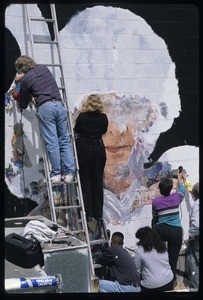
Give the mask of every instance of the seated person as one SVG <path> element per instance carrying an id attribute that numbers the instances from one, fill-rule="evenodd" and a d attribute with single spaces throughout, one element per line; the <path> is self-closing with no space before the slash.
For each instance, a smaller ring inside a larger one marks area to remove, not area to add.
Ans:
<path id="1" fill-rule="evenodd" d="M 120 232 L 113 232 L 111 239 L 111 246 L 105 249 L 104 252 L 99 254 L 96 258 L 96 263 L 109 267 L 110 275 L 110 280 L 105 280 L 99 279 L 99 292 L 140 292 L 139 281 L 137 270 L 132 258 L 126 249 L 123 248 L 124 239 L 124 235 Z"/>
<path id="2" fill-rule="evenodd" d="M 146 226 L 138 229 L 136 233 L 136 238 L 140 239 L 137 243 L 138 247 L 135 254 L 134 259 L 135 264 L 138 271 L 140 275 L 141 280 L 140 287 L 142 292 L 161 292 L 173 289 L 174 279 L 173 272 L 169 263 L 169 259 L 167 250 L 165 242 L 163 242 L 157 233 L 150 227 Z"/>

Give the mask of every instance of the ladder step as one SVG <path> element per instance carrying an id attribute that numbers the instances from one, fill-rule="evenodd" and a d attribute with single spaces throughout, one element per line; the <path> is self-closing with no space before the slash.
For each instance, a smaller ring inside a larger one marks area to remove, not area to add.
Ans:
<path id="1" fill-rule="evenodd" d="M 60 88 L 58 89 L 64 91 L 65 89 L 65 87 L 63 86 L 57 88 Z"/>
<path id="2" fill-rule="evenodd" d="M 39 40 L 41 41 L 37 40 L 33 40 L 33 43 L 38 44 L 58 44 L 58 42 L 54 41 L 44 41 L 46 40 L 43 41 Z"/>
<path id="3" fill-rule="evenodd" d="M 83 206 L 79 205 L 73 205 L 71 206 L 55 206 L 56 211 L 57 210 L 64 209 L 69 209 L 80 208 Z"/>
<path id="4" fill-rule="evenodd" d="M 81 230 L 71 230 L 72 234 L 85 233 L 85 230 L 83 229 L 79 229 Z"/>
<path id="5" fill-rule="evenodd" d="M 37 21 L 50 22 L 54 23 L 56 21 L 53 19 L 49 19 L 39 18 L 35 18 L 31 17 L 30 20 L 33 21 Z"/>
<path id="6" fill-rule="evenodd" d="M 92 245 L 103 244 L 108 243 L 108 240 L 104 239 L 100 239 L 96 240 L 90 240 L 90 244 Z"/>
<path id="7" fill-rule="evenodd" d="M 59 64 L 44 64 L 45 66 L 56 67 L 61 67 L 63 65 Z"/>

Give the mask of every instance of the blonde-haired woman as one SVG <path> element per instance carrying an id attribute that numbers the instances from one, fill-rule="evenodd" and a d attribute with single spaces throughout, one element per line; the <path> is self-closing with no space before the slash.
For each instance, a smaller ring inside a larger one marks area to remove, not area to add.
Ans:
<path id="1" fill-rule="evenodd" d="M 84 103 L 83 106 L 82 111 L 85 112 L 92 112 L 96 111 L 100 113 L 103 113 L 104 109 L 104 105 L 101 100 L 99 95 L 94 94 L 89 96 L 88 97 Z"/>
<path id="2" fill-rule="evenodd" d="M 81 111 L 77 117 L 74 129 L 74 131 L 77 135 L 76 145 L 79 165 L 79 169 L 82 191 L 86 214 L 87 221 L 91 221 L 92 219 L 101 220 L 103 216 L 103 176 L 106 159 L 106 153 L 104 144 L 101 136 L 107 132 L 108 124 L 108 120 L 107 116 L 103 111 L 104 107 L 99 95 L 94 94 L 89 96 L 84 103 Z"/>

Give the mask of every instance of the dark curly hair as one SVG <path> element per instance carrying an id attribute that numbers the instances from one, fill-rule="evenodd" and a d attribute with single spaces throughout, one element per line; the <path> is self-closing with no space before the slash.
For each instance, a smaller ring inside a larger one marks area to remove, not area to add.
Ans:
<path id="1" fill-rule="evenodd" d="M 159 187 L 158 185 L 161 195 L 165 196 L 169 196 L 171 191 L 173 187 L 173 180 L 171 178 L 165 177 L 164 178 L 163 177 L 159 183 Z"/>
<path id="2" fill-rule="evenodd" d="M 151 227 L 147 226 L 146 226 L 138 229 L 135 235 L 138 240 L 139 238 L 139 241 L 137 243 L 138 246 L 142 246 L 145 252 L 149 252 L 153 249 L 154 249 L 159 253 L 164 253 L 166 250 L 166 246 L 165 242 L 162 241 L 160 237 Z"/>

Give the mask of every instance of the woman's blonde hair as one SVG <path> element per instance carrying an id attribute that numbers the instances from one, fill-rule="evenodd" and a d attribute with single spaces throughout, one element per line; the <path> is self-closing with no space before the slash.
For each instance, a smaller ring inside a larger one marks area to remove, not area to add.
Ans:
<path id="1" fill-rule="evenodd" d="M 86 100 L 83 105 L 82 111 L 85 112 L 92 112 L 96 111 L 100 113 L 102 113 L 104 110 L 104 106 L 101 100 L 99 95 L 95 94 L 91 94 L 93 95 L 88 96 Z"/>

